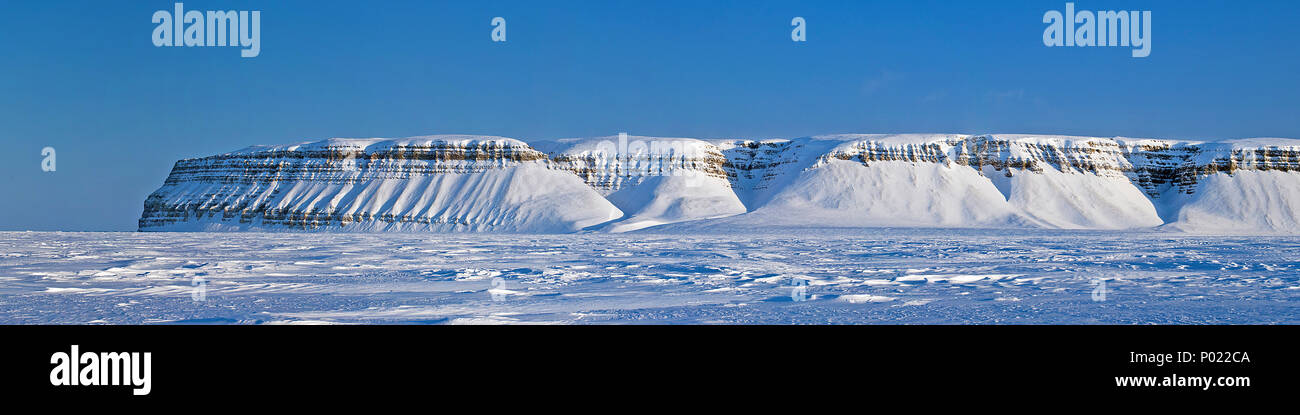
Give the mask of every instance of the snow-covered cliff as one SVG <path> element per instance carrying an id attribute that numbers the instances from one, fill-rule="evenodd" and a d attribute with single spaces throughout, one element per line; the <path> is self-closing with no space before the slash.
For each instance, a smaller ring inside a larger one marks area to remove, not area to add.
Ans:
<path id="1" fill-rule="evenodd" d="M 584 230 L 622 232 L 675 223 L 674 228 L 757 226 L 850 226 L 1033 227 L 1093 229 L 1163 228 L 1195 232 L 1300 233 L 1300 139 L 1267 139 L 1203 142 L 1116 138 L 1016 135 L 907 134 L 903 135 L 841 135 L 769 140 L 711 140 L 653 137 L 604 137 L 528 143 L 508 138 L 477 136 L 434 136 L 399 139 L 335 139 L 289 146 L 260 146 L 220 155 L 179 161 L 162 187 L 147 198 L 139 230 L 489 231 L 494 232 L 570 232 Z"/>
<path id="2" fill-rule="evenodd" d="M 622 217 L 621 211 L 571 173 L 551 168 L 546 156 L 521 141 L 497 137 L 465 136 L 430 136 L 394 140 L 376 139 L 334 139 L 297 145 L 252 147 L 232 153 L 178 161 L 163 186 L 146 199 L 139 230 L 274 230 L 421 231 L 571 232 Z"/>

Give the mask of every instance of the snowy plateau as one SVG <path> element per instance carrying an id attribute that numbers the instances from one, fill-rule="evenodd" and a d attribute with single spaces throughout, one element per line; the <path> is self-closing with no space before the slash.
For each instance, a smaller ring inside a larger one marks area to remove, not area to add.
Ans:
<path id="1" fill-rule="evenodd" d="M 1251 139 L 1209 143 L 1143 139 L 1007 135 L 836 135 L 784 140 L 711 140 L 631 136 L 634 146 L 610 137 L 552 141 L 531 145 L 515 139 L 480 136 L 433 136 L 398 139 L 335 139 L 285 146 L 259 146 L 225 154 L 178 161 L 162 186 L 145 200 L 140 231 L 494 232 L 511 233 L 625 232 L 656 227 L 681 231 L 799 226 L 836 227 L 939 227 L 1085 229 L 1163 229 L 1197 233 L 1300 234 L 1300 139 Z"/>
<path id="2" fill-rule="evenodd" d="M 529 143 L 497 136 L 434 136 L 397 139 L 334 139 L 294 145 L 264 146 L 177 162 L 161 187 L 146 198 L 137 233 L 0 232 L 0 324 L 608 324 L 1300 324 L 1300 139 L 1253 139 L 1216 142 L 1022 135 L 904 135 L 844 135 L 768 140 L 707 140 L 654 137 L 606 137 Z"/>

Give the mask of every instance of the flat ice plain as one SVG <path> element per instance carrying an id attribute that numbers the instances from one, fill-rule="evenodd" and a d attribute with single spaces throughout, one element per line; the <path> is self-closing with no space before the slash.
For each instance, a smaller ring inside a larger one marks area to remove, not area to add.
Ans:
<path id="1" fill-rule="evenodd" d="M 104 233 L 0 232 L 0 324 L 311 324 L 315 323 L 410 324 L 1300 324 L 1300 237 L 1193 236 L 1160 232 L 898 229 L 796 229 L 752 234 L 691 235 L 650 233 L 547 235 L 452 234 L 197 233 Z M 1105 280 L 1104 300 L 1098 294 L 1098 280 Z M 808 280 L 807 287 L 793 286 L 795 277 Z"/>

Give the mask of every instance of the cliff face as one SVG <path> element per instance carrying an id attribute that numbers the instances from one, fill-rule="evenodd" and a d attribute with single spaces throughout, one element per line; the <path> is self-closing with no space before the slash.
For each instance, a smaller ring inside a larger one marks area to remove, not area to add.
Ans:
<path id="1" fill-rule="evenodd" d="M 1207 143 L 1141 139 L 1014 135 L 930 136 L 831 136 L 825 138 L 847 141 L 824 155 L 819 165 L 834 159 L 857 163 L 870 169 L 873 164 L 886 163 L 936 164 L 965 167 L 979 171 L 1001 192 L 1016 213 L 1007 223 L 1025 221 L 1038 226 L 1069 228 L 1139 228 L 1173 224 L 1178 229 L 1227 231 L 1240 224 L 1240 231 L 1300 232 L 1294 221 L 1300 201 L 1290 190 L 1262 192 L 1236 198 L 1235 206 L 1225 206 L 1225 199 L 1189 197 L 1212 187 L 1218 192 L 1240 193 L 1239 186 L 1256 186 L 1243 181 L 1242 172 L 1258 172 L 1253 176 L 1273 185 L 1297 178 L 1300 140 L 1278 139 L 1257 139 Z M 1209 212 L 1192 221 L 1186 213 L 1190 212 Z M 1275 204 L 1269 208 L 1253 208 L 1262 204 Z M 1259 217 L 1273 218 L 1261 224 Z"/>
<path id="2" fill-rule="evenodd" d="M 434 136 L 397 140 L 358 140 L 336 139 L 294 146 L 256 147 L 221 155 L 179 161 L 161 188 L 147 198 L 139 225 L 141 230 L 264 230 L 287 229 L 307 230 L 490 231 L 571 231 L 620 217 L 622 213 L 571 174 L 550 169 L 546 156 L 520 141 L 496 137 Z"/>
<path id="3" fill-rule="evenodd" d="M 721 179 L 728 177 L 724 166 L 728 160 L 717 145 L 698 139 L 630 136 L 622 144 L 617 137 L 606 137 L 578 140 L 568 140 L 542 147 L 550 150 L 547 155 L 555 168 L 569 171 L 580 177 L 591 187 L 606 193 L 612 193 L 629 186 L 636 186 L 651 178 L 689 174 Z"/>
<path id="4" fill-rule="evenodd" d="M 573 173 L 625 213 L 626 217 L 596 229 L 605 231 L 624 232 L 667 223 L 716 218 L 746 213 L 745 206 L 732 188 L 727 168 L 728 158 L 717 144 L 697 139 L 629 136 L 624 138 L 612 137 L 563 141 L 544 145 L 553 168 Z"/>
<path id="5" fill-rule="evenodd" d="M 763 141 L 641 137 L 564 140 L 534 146 L 505 137 L 437 136 L 402 139 L 336 139 L 291 146 L 254 147 L 232 153 L 178 161 L 161 188 L 146 199 L 140 230 L 266 230 L 570 232 L 583 228 L 619 232 L 669 223 L 733 217 L 727 221 L 824 226 L 1036 226 L 1056 228 L 1141 228 L 1165 225 L 1180 229 L 1300 232 L 1300 188 L 1289 185 L 1300 178 L 1300 140 L 1259 139 L 1209 143 L 1139 139 L 1012 135 L 841 135 Z"/>
<path id="6" fill-rule="evenodd" d="M 1101 175 L 1122 174 L 1131 178 L 1155 197 L 1166 184 L 1186 193 L 1193 192 L 1198 178 L 1222 172 L 1230 174 L 1238 170 L 1250 170 L 1295 172 L 1300 170 L 1300 140 L 1245 140 L 1221 143 L 1193 143 L 1143 139 L 1137 140 L 1067 137 L 1048 137 L 1005 135 L 980 135 L 951 137 L 911 138 L 919 142 L 877 141 L 865 136 L 833 151 L 826 157 L 861 162 L 865 165 L 877 161 L 891 161 L 949 163 L 981 169 L 985 165 L 1000 171 L 1010 169 L 1040 172 L 1046 169 Z"/>
<path id="7" fill-rule="evenodd" d="M 1187 194 L 1194 194 L 1200 179 L 1223 172 L 1230 176 L 1240 170 L 1255 171 L 1300 172 L 1300 144 L 1281 140 L 1243 140 L 1221 143 L 1174 143 L 1151 140 L 1143 140 L 1125 147 L 1125 155 L 1133 161 L 1132 177 L 1153 197 L 1168 189 Z"/>

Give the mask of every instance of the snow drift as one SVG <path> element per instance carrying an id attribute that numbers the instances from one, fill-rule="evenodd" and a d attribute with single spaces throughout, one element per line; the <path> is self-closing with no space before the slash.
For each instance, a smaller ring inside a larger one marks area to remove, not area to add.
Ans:
<path id="1" fill-rule="evenodd" d="M 1083 229 L 1161 228 L 1181 231 L 1219 233 L 1300 233 L 1300 139 L 1254 139 L 1219 142 L 1025 135 L 906 134 L 902 135 L 841 135 L 762 140 L 712 140 L 634 136 L 548 141 L 533 146 L 510 138 L 477 136 L 434 136 L 399 139 L 334 139 L 288 146 L 260 146 L 220 155 L 179 161 L 161 188 L 148 197 L 140 223 L 141 231 L 237 230 L 565 232 L 588 231 L 624 232 L 671 224 L 674 230 L 774 226 L 861 227 L 1030 227 Z"/>

